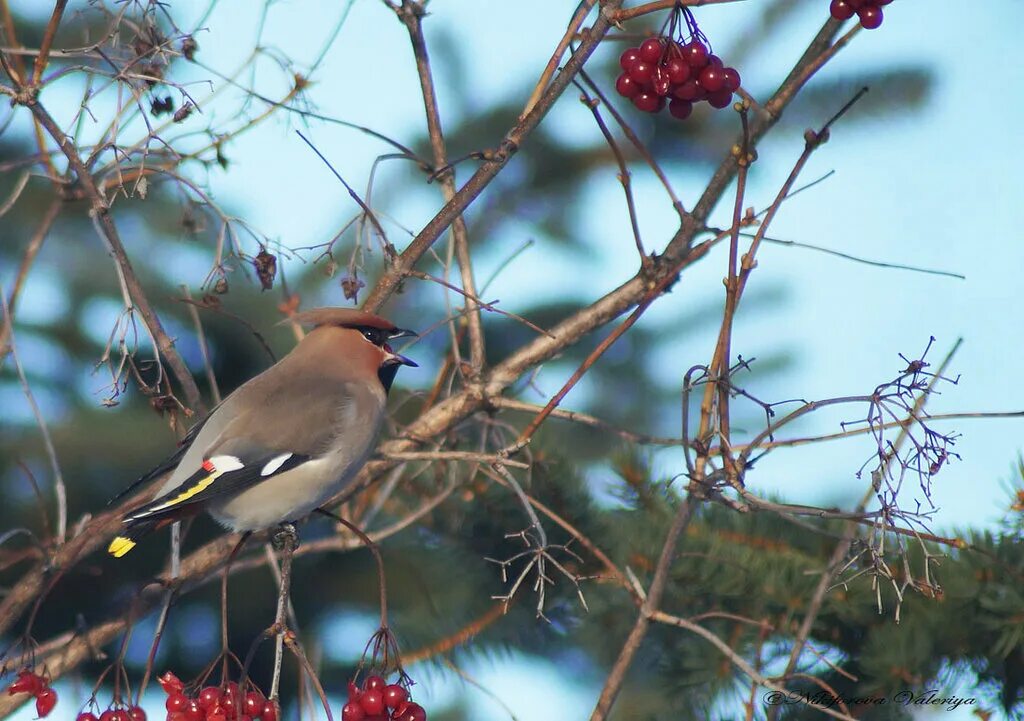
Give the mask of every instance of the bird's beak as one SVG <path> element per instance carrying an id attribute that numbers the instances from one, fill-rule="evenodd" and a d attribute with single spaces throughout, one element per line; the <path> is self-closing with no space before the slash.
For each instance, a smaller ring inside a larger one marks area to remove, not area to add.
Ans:
<path id="1" fill-rule="evenodd" d="M 385 344 L 383 348 L 385 353 L 384 365 L 406 365 L 412 367 L 419 367 L 417 363 L 407 357 L 394 352 L 389 344 Z M 393 340 L 406 337 L 419 337 L 416 332 L 406 329 L 401 329 L 397 328 L 388 335 L 389 340 Z"/>
<path id="2" fill-rule="evenodd" d="M 385 346 L 385 358 L 382 365 L 406 365 L 412 367 L 419 367 L 417 363 L 405 356 L 388 350 L 389 346 Z"/>

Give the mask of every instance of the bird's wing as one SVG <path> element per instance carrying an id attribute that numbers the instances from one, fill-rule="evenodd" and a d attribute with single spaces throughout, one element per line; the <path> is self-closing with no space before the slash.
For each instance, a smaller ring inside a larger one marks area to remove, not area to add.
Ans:
<path id="1" fill-rule="evenodd" d="M 180 484 L 124 517 L 125 530 L 111 541 L 107 551 L 119 559 L 136 546 L 136 539 L 140 534 L 199 512 L 211 500 L 235 494 L 277 475 L 295 468 L 311 460 L 309 456 L 291 452 L 256 448 L 250 443 L 244 443 L 245 451 L 234 455 L 227 452 L 206 458 L 199 469 Z"/>
<path id="2" fill-rule="evenodd" d="M 159 464 L 134 481 L 109 500 L 107 506 L 112 505 L 123 498 L 134 490 L 166 472 L 176 468 L 210 418 L 217 409 L 215 408 L 211 412 L 191 427 L 183 438 L 178 442 L 178 446 L 174 452 Z"/>
<path id="3" fill-rule="evenodd" d="M 310 456 L 284 451 L 257 448 L 248 443 L 246 452 L 235 455 L 226 452 L 206 458 L 199 470 L 175 488 L 127 515 L 124 519 L 126 523 L 184 516 L 210 500 L 235 494 L 251 486 L 297 467 L 311 460 Z"/>

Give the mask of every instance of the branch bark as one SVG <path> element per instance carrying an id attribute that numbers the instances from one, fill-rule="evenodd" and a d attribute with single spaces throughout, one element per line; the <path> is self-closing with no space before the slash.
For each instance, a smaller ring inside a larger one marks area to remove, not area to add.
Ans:
<path id="1" fill-rule="evenodd" d="M 608 0 L 577 50 L 532 109 L 507 132 L 496 150 L 489 153 L 481 166 L 420 232 L 405 250 L 392 263 L 379 280 L 363 305 L 364 310 L 374 312 L 380 309 L 419 260 L 440 236 L 501 171 L 527 138 L 537 127 L 611 28 L 613 15 L 624 0 Z"/>
<path id="2" fill-rule="evenodd" d="M 679 540 L 687 528 L 692 517 L 692 500 L 687 497 L 682 500 L 665 540 L 652 581 L 634 624 L 610 672 L 591 717 L 590 721 L 600 721 L 606 719 L 625 680 L 626 674 L 649 628 L 651 617 L 658 611 L 668 579 L 668 573 L 676 554 Z"/>
<path id="3" fill-rule="evenodd" d="M 124 278 L 133 303 L 140 313 L 156 342 L 158 352 L 168 364 L 184 393 L 189 407 L 201 416 L 205 414 L 206 408 L 194 379 L 177 350 L 146 295 L 129 259 L 110 211 L 109 205 L 99 190 L 89 170 L 84 163 L 74 142 L 62 131 L 53 118 L 32 93 L 22 101 L 55 142 L 67 158 L 90 202 L 90 210 L 110 247 L 115 262 L 119 267 Z"/>

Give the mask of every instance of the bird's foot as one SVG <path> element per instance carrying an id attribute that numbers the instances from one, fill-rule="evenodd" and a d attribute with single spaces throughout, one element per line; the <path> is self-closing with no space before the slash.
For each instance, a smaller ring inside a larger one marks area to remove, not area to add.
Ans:
<path id="1" fill-rule="evenodd" d="M 295 525 L 291 523 L 282 523 L 274 532 L 271 539 L 273 545 L 276 550 L 283 550 L 287 548 L 293 551 L 298 547 L 298 535 Z"/>

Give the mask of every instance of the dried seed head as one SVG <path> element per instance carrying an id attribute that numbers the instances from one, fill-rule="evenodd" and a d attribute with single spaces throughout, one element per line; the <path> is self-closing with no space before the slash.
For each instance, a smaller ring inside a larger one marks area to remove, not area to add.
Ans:
<path id="1" fill-rule="evenodd" d="M 277 259 L 275 255 L 268 253 L 264 247 L 257 256 L 253 259 L 253 264 L 263 290 L 268 290 L 272 289 L 277 270 Z"/>
<path id="2" fill-rule="evenodd" d="M 360 289 L 365 287 L 365 283 L 359 279 L 356 275 L 346 275 L 341 280 L 341 285 L 345 299 L 348 300 L 356 300 Z"/>
<path id="3" fill-rule="evenodd" d="M 173 121 L 176 123 L 180 123 L 190 116 L 194 108 L 191 102 L 187 102 L 173 114 Z"/>
<path id="4" fill-rule="evenodd" d="M 185 58 L 190 61 L 194 60 L 194 55 L 198 48 L 198 44 L 194 38 L 190 35 L 183 38 L 180 45 L 180 51 Z"/>

